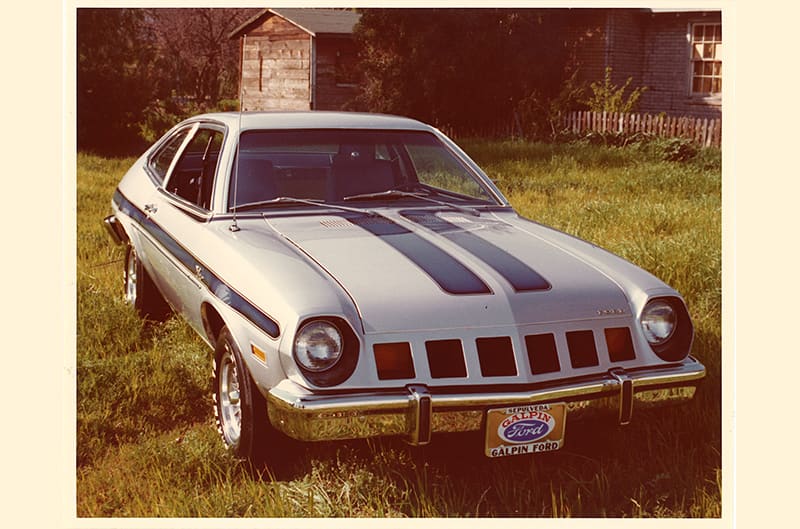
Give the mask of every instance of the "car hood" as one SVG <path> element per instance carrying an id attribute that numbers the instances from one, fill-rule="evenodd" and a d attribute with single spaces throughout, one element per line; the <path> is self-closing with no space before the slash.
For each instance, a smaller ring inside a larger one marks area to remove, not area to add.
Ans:
<path id="1" fill-rule="evenodd" d="M 558 248 L 549 238 L 549 230 L 534 224 L 523 229 L 495 215 L 485 213 L 480 216 L 444 211 L 406 209 L 381 211 L 372 215 L 353 213 L 270 217 L 265 219 L 270 226 L 325 270 L 351 297 L 361 317 L 365 333 L 385 333 L 516 324 L 520 325 L 593 319 L 601 315 L 630 313 L 629 301 L 620 287 L 580 252 L 573 252 L 560 241 Z"/>

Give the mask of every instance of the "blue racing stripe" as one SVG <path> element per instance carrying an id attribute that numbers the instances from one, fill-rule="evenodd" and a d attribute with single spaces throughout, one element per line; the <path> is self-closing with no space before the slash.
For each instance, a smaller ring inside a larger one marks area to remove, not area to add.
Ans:
<path id="1" fill-rule="evenodd" d="M 459 261 L 431 242 L 426 240 L 415 233 L 386 218 L 365 216 L 361 217 L 342 215 L 346 220 L 376 236 L 402 254 L 420 268 L 446 292 L 457 295 L 480 294 L 492 294 L 491 289 L 474 273 Z"/>
<path id="2" fill-rule="evenodd" d="M 189 275 L 193 275 L 204 283 L 213 295 L 245 317 L 271 337 L 276 338 L 281 334 L 277 322 L 265 314 L 253 304 L 240 295 L 236 291 L 210 270 L 148 216 L 122 195 L 118 189 L 114 194 L 113 200 L 120 210 L 134 220 L 151 236 L 155 239 L 187 269 Z"/>
<path id="3" fill-rule="evenodd" d="M 477 257 L 495 270 L 512 285 L 515 291 L 522 292 L 549 290 L 551 287 L 550 283 L 537 272 L 511 254 L 475 234 L 445 220 L 427 211 L 408 210 L 401 212 L 402 216 L 442 236 Z"/>

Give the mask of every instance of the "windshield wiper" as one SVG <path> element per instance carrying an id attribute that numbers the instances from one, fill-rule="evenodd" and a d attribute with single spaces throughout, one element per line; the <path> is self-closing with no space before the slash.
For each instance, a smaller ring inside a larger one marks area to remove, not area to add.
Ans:
<path id="1" fill-rule="evenodd" d="M 354 208 L 338 205 L 326 203 L 319 200 L 314 200 L 283 196 L 261 201 L 247 203 L 234 206 L 231 209 L 238 212 L 262 208 L 278 204 L 298 204 L 309 205 L 323 208 L 334 209 L 362 214 L 367 214 L 371 216 L 380 216 L 375 212 L 370 210 Z"/>
<path id="2" fill-rule="evenodd" d="M 349 201 L 364 200 L 390 198 L 414 198 L 433 203 L 459 211 L 463 213 L 479 217 L 480 213 L 477 209 L 458 205 L 442 201 L 417 193 L 395 189 L 391 189 L 386 191 L 353 195 L 346 197 L 342 200 Z"/>

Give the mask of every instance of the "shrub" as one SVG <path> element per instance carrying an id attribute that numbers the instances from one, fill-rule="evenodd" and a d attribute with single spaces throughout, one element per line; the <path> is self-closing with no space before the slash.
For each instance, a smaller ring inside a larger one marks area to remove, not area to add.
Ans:
<path id="1" fill-rule="evenodd" d="M 696 143 L 686 138 L 659 138 L 652 141 L 660 158 L 666 161 L 676 161 L 685 162 L 693 159 L 697 156 L 700 149 Z"/>
<path id="2" fill-rule="evenodd" d="M 560 127 L 561 115 L 566 111 L 580 106 L 585 88 L 585 84 L 577 81 L 577 69 L 562 85 L 557 95 L 551 98 L 544 97 L 540 92 L 534 91 L 524 98 L 517 102 L 515 112 L 523 124 L 523 135 L 529 139 L 544 139 L 555 140 L 559 138 L 563 139 L 564 132 Z"/>
<path id="3" fill-rule="evenodd" d="M 171 97 L 166 99 L 159 99 L 150 104 L 145 110 L 143 119 L 139 124 L 139 134 L 145 140 L 151 143 L 155 141 L 176 124 L 185 119 L 201 113 L 212 112 L 237 111 L 239 107 L 239 101 L 235 99 L 222 99 L 213 104 L 206 102 L 199 102 L 191 98 Z"/>
<path id="4" fill-rule="evenodd" d="M 612 71 L 612 67 L 606 67 L 603 80 L 590 83 L 591 96 L 582 100 L 589 110 L 596 112 L 610 112 L 629 113 L 635 110 L 638 104 L 639 99 L 647 87 L 638 87 L 629 91 L 626 97 L 626 93 L 632 81 L 630 76 L 622 86 L 617 86 L 611 81 Z"/>

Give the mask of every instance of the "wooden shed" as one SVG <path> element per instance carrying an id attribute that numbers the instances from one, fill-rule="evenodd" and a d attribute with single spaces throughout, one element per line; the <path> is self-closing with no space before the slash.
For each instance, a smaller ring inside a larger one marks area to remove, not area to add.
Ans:
<path id="1" fill-rule="evenodd" d="M 351 10 L 337 9 L 282 8 L 263 10 L 232 32 L 229 38 L 240 39 L 242 63 L 240 78 L 240 90 L 243 110 L 339 110 L 344 108 L 357 94 L 356 49 L 352 33 L 361 15 Z"/>

